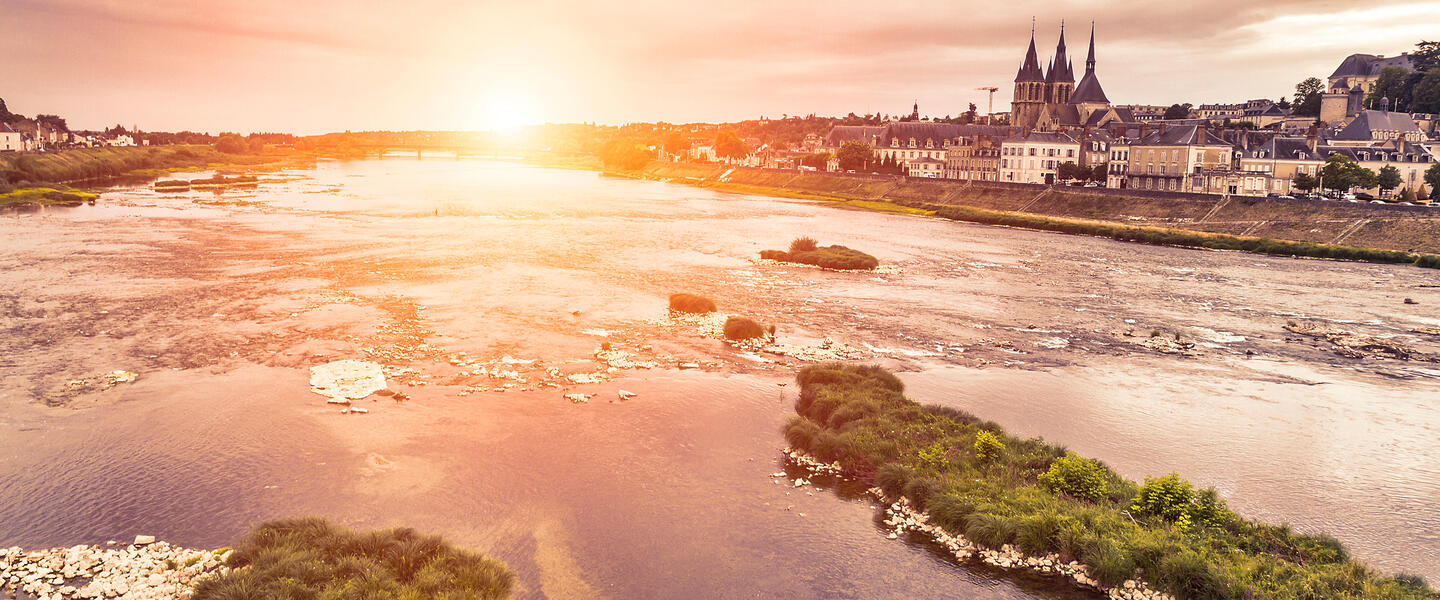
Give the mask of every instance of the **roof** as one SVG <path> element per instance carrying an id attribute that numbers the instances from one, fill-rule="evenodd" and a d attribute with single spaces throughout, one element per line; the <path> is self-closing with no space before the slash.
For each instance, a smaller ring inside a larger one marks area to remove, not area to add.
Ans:
<path id="1" fill-rule="evenodd" d="M 1026 56 L 1016 76 L 1015 82 L 1041 82 L 1045 81 L 1045 77 L 1040 68 L 1036 51 L 1033 33 Z"/>
<path id="2" fill-rule="evenodd" d="M 1367 54 L 1352 54 L 1342 61 L 1330 78 L 1351 77 L 1377 77 L 1383 68 L 1389 66 L 1398 66 L 1414 71 L 1414 66 L 1408 54 L 1385 58 Z"/>
<path id="3" fill-rule="evenodd" d="M 1070 98 L 1070 102 L 1074 104 L 1085 103 L 1104 103 L 1108 105 L 1109 101 L 1092 69 L 1087 71 L 1080 82 L 1074 90 Z"/>
<path id="4" fill-rule="evenodd" d="M 826 145 L 837 147 L 848 141 L 859 141 L 870 143 L 884 133 L 887 127 L 881 126 L 834 126 L 826 137 Z"/>
<path id="5" fill-rule="evenodd" d="M 1404 133 L 1418 131 L 1418 127 L 1411 116 L 1406 113 L 1367 110 L 1362 112 L 1346 127 L 1336 135 L 1333 139 L 1344 140 L 1368 140 L 1375 139 L 1373 131 L 1394 131 Z"/>
<path id="6" fill-rule="evenodd" d="M 1132 145 L 1143 146 L 1198 145 L 1229 145 L 1229 143 L 1208 130 L 1195 125 L 1180 125 L 1168 127 L 1163 131 L 1155 131 L 1137 141 Z"/>
<path id="7" fill-rule="evenodd" d="M 1409 142 L 1404 142 L 1398 145 L 1388 143 L 1371 147 L 1339 146 L 1319 144 L 1312 152 L 1306 139 L 1301 137 L 1281 137 L 1277 136 L 1265 143 L 1242 153 L 1242 157 L 1247 158 L 1322 161 L 1332 155 L 1338 154 L 1359 162 L 1431 162 L 1435 159 L 1421 145 Z"/>
<path id="8" fill-rule="evenodd" d="M 1003 143 L 1078 143 L 1076 139 L 1065 133 L 1032 131 L 1028 133 L 1012 136 L 1004 140 Z"/>
<path id="9" fill-rule="evenodd" d="M 932 158 L 926 157 L 921 157 L 914 159 L 906 159 L 906 163 L 944 163 L 944 161 Z"/>
<path id="10" fill-rule="evenodd" d="M 1062 24 L 1055 56 L 1053 57 L 1049 71 L 1046 77 L 1046 81 L 1052 83 L 1062 82 L 1065 83 L 1074 83 L 1073 70 L 1071 65 L 1066 55 L 1066 49 L 1063 22 Z"/>

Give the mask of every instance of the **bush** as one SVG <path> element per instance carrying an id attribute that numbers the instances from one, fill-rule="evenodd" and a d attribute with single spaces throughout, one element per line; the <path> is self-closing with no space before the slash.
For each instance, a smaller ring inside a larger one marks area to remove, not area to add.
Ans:
<path id="1" fill-rule="evenodd" d="M 792 253 L 813 251 L 817 249 L 817 242 L 815 239 L 808 237 L 800 237 L 792 241 L 789 247 L 789 252 Z"/>
<path id="2" fill-rule="evenodd" d="M 249 146 L 246 140 L 238 135 L 230 134 L 223 134 L 216 142 L 214 146 L 217 151 L 228 154 L 243 154 L 249 152 Z"/>
<path id="3" fill-rule="evenodd" d="M 1105 539 L 1090 539 L 1085 546 L 1081 557 L 1083 561 L 1089 568 L 1096 580 L 1108 586 L 1115 586 L 1130 578 L 1134 574 L 1135 564 L 1125 552 L 1112 541 Z"/>
<path id="4" fill-rule="evenodd" d="M 276 598 L 323 598 L 339 600 L 370 598 L 507 598 L 510 594 L 514 578 L 501 563 L 449 545 L 437 536 L 425 536 L 406 528 L 361 533 L 342 528 L 317 518 L 272 521 L 256 527 L 241 541 L 227 561 L 228 572 L 200 580 L 195 587 L 194 600 L 222 600 Z"/>
<path id="5" fill-rule="evenodd" d="M 714 302 L 704 297 L 696 295 L 684 293 L 678 293 L 669 295 L 669 309 L 672 311 L 697 314 L 714 312 L 716 309 Z"/>
<path id="6" fill-rule="evenodd" d="M 1047 511 L 1040 514 L 1024 518 L 1017 527 L 1016 544 L 1025 553 L 1036 556 L 1040 556 L 1060 547 L 1058 536 L 1064 524 L 1064 518 L 1052 511 Z"/>
<path id="7" fill-rule="evenodd" d="M 1224 597 L 1218 579 L 1211 569 L 1209 561 L 1193 551 L 1186 550 L 1163 557 L 1160 561 L 1156 579 L 1159 586 L 1182 600 L 1201 598 L 1217 598 Z"/>
<path id="8" fill-rule="evenodd" d="M 770 330 L 755 320 L 744 317 L 732 316 L 725 321 L 723 328 L 724 336 L 731 340 L 742 340 L 765 337 Z"/>
<path id="9" fill-rule="evenodd" d="M 1174 473 L 1157 478 L 1146 477 L 1144 484 L 1139 490 L 1131 506 L 1132 510 L 1142 515 L 1158 517 L 1171 522 L 1188 519 L 1193 507 L 1194 492 L 1191 484 Z"/>
<path id="10" fill-rule="evenodd" d="M 1005 449 L 1004 445 L 994 433 L 982 429 L 977 432 L 975 441 L 973 445 L 975 455 L 978 460 L 983 463 L 990 463 L 995 461 Z"/>
<path id="11" fill-rule="evenodd" d="M 902 495 L 905 487 L 914 475 L 913 471 L 905 466 L 893 463 L 889 463 L 878 468 L 875 477 L 875 485 L 879 488 L 890 498 L 897 498 Z"/>
<path id="12" fill-rule="evenodd" d="M 942 491 L 941 484 L 931 479 L 921 477 L 913 479 L 905 484 L 902 491 L 904 496 L 909 499 L 918 510 L 927 510 L 931 499 Z"/>
<path id="13" fill-rule="evenodd" d="M 1106 495 L 1106 483 L 1102 467 L 1095 462 L 1068 452 L 1066 456 L 1056 459 L 1047 472 L 1039 476 L 1039 481 L 1051 490 L 1064 493 L 1076 498 L 1091 500 L 1098 500 Z"/>

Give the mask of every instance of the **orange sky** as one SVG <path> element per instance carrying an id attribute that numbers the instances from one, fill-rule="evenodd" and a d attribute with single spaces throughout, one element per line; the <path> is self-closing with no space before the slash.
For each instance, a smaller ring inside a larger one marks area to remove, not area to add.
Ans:
<path id="1" fill-rule="evenodd" d="M 1212 0 L 1201 2 L 873 2 L 528 2 L 265 0 L 0 0 L 0 95 L 15 113 L 60 113 L 77 129 L 120 123 L 155 130 L 324 132 L 351 129 L 472 129 L 523 122 L 713 121 L 810 113 L 906 112 L 915 98 L 926 115 L 959 114 L 970 101 L 985 109 L 984 85 L 999 85 L 996 111 L 1008 109 L 1008 90 L 1028 40 L 1031 14 L 1036 16 L 1042 59 L 1053 49 L 1061 18 L 1070 23 L 1068 41 L 1079 71 L 1090 19 L 1098 21 L 1098 75 L 1115 103 L 1227 102 L 1286 94 L 1304 76 L 1327 76 L 1349 52 L 1396 54 L 1438 31 L 1440 1 L 1376 1 L 1359 10 L 1351 0 Z"/>

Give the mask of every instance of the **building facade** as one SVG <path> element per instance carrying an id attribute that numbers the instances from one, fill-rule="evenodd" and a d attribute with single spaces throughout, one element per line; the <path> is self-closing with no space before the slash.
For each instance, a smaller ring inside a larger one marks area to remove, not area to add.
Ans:
<path id="1" fill-rule="evenodd" d="M 1034 183 L 1051 185 L 1056 182 L 1059 165 L 1068 162 L 1077 162 L 1080 158 L 1080 144 L 1076 139 L 1065 133 L 1033 131 L 1006 139 L 1000 144 L 1000 181 L 1015 183 Z"/>

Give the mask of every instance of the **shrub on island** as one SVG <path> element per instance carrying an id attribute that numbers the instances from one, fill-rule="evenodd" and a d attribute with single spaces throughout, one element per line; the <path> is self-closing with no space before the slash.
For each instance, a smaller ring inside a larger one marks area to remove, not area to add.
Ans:
<path id="1" fill-rule="evenodd" d="M 195 587 L 193 600 L 256 600 L 276 598 L 326 598 L 340 600 L 371 598 L 444 598 L 492 599 L 509 598 L 514 577 L 501 562 L 451 546 L 438 536 L 424 536 L 408 528 L 363 532 L 345 529 L 318 518 L 303 518 L 268 522 L 253 529 L 226 560 L 229 572 L 199 581 Z"/>
<path id="2" fill-rule="evenodd" d="M 789 251 L 773 250 L 765 250 L 760 253 L 761 258 L 765 259 L 804 264 L 839 270 L 871 270 L 878 266 L 878 260 L 869 254 L 840 245 L 821 247 L 811 238 L 803 237 L 792 241 Z"/>
<path id="3" fill-rule="evenodd" d="M 716 306 L 714 302 L 707 298 L 693 294 L 683 293 L 676 293 L 669 296 L 669 310 L 677 312 L 700 314 L 714 312 L 716 311 Z"/>
<path id="4" fill-rule="evenodd" d="M 769 328 L 754 320 L 746 317 L 732 316 L 725 321 L 723 328 L 724 336 L 728 339 L 738 341 L 764 337 L 774 332 L 773 326 Z"/>
<path id="5" fill-rule="evenodd" d="M 1407 575 L 1385 576 L 1350 558 L 1340 543 L 1330 536 L 1298 534 L 1289 528 L 1248 520 L 1230 511 L 1213 489 L 1197 490 L 1175 474 L 1148 480 L 1142 488 L 1116 474 L 1106 466 L 1037 439 L 1020 439 L 966 412 L 946 407 L 924 407 L 904 397 L 901 381 L 880 367 L 833 363 L 803 368 L 796 377 L 801 387 L 794 418 L 784 427 L 788 443 L 822 462 L 837 462 L 846 476 L 879 488 L 891 498 L 903 496 L 928 513 L 934 524 L 990 549 L 1013 543 L 1032 557 L 1052 553 L 1083 563 L 1093 578 L 1108 586 L 1134 578 L 1178 598 L 1330 598 L 1418 600 L 1435 598 L 1421 579 Z"/>

